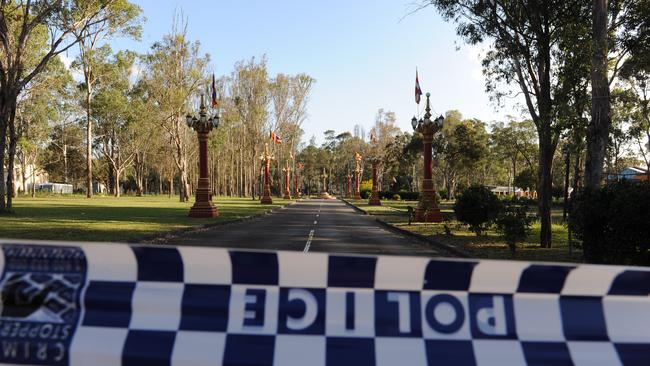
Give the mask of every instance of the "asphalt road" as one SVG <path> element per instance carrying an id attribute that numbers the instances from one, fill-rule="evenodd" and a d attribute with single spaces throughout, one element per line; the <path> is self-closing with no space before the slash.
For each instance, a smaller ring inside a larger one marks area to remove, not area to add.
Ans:
<path id="1" fill-rule="evenodd" d="M 430 245 L 388 230 L 376 222 L 374 218 L 359 213 L 340 200 L 310 199 L 300 201 L 267 215 L 251 220 L 191 232 L 166 240 L 168 244 L 181 245 L 210 246 L 236 248 L 286 250 L 309 252 L 336 252 L 374 254 L 438 256 L 446 255 Z"/>

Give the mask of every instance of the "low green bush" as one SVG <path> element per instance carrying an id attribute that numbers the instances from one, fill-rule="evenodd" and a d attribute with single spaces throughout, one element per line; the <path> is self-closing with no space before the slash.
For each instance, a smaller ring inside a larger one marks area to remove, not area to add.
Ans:
<path id="1" fill-rule="evenodd" d="M 502 207 L 502 203 L 497 196 L 484 186 L 475 185 L 461 191 L 457 197 L 454 206 L 454 212 L 458 221 L 469 225 L 469 229 L 477 235 L 481 235 L 486 230 L 493 224 Z"/>
<path id="2" fill-rule="evenodd" d="M 517 243 L 525 240 L 528 236 L 530 232 L 530 226 L 535 221 L 534 217 L 528 216 L 528 205 L 520 205 L 511 203 L 504 205 L 495 220 L 495 225 L 498 233 L 501 235 L 508 245 L 513 256 L 515 255 Z"/>
<path id="3" fill-rule="evenodd" d="M 585 259 L 589 262 L 596 263 L 635 265 L 650 265 L 650 184 L 623 181 L 609 184 L 598 190 L 585 190 L 577 193 L 572 199 L 572 207 L 570 217 L 570 225 L 576 237 L 581 243 Z"/>

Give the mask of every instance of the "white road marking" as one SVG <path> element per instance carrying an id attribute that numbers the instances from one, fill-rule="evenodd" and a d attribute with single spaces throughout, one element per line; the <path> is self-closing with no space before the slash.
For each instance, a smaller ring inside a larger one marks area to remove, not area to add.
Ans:
<path id="1" fill-rule="evenodd" d="M 309 234 L 308 241 L 307 239 L 306 245 L 303 251 L 305 253 L 307 253 L 309 250 L 311 243 L 313 239 L 314 231 L 316 230 L 312 229 Z"/>
<path id="2" fill-rule="evenodd" d="M 314 220 L 313 224 L 314 226 L 311 230 L 309 234 L 308 239 L 305 246 L 303 250 L 303 253 L 308 253 L 310 248 L 311 243 L 313 239 L 315 231 L 315 227 L 319 221 L 315 220 Z M 316 215 L 317 219 L 318 218 L 321 211 L 322 205 L 322 201 L 319 206 L 319 208 L 318 212 Z"/>

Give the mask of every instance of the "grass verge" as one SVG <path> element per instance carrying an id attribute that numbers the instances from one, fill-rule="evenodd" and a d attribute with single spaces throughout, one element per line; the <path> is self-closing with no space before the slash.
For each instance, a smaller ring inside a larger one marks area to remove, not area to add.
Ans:
<path id="1" fill-rule="evenodd" d="M 398 227 L 430 238 L 438 242 L 456 247 L 473 257 L 488 259 L 508 259 L 534 261 L 573 262 L 582 262 L 582 252 L 574 248 L 571 256 L 569 252 L 568 235 L 567 228 L 561 223 L 562 209 L 554 209 L 552 213 L 552 224 L 553 247 L 548 249 L 539 247 L 540 225 L 538 221 L 532 225 L 530 234 L 525 242 L 519 244 L 515 256 L 512 256 L 506 243 L 493 229 L 478 237 L 464 225 L 453 219 L 442 223 L 414 223 L 408 226 L 408 207 L 416 208 L 417 201 L 398 201 L 386 200 L 382 201 L 382 206 L 368 206 L 367 200 L 348 200 L 354 205 L 386 222 Z M 453 217 L 453 201 L 443 201 L 440 206 L 444 217 Z M 531 212 L 535 212 L 535 208 L 531 208 Z"/>
<path id="2" fill-rule="evenodd" d="M 273 205 L 263 205 L 249 198 L 217 197 L 213 200 L 219 209 L 220 216 L 212 219 L 194 219 L 187 216 L 194 201 L 183 203 L 176 198 L 169 198 L 165 196 L 154 196 L 138 197 L 124 196 L 119 198 L 111 197 L 95 197 L 91 199 L 77 196 L 53 196 L 32 198 L 17 197 L 14 202 L 14 214 L 0 216 L 0 238 L 54 240 L 77 241 L 113 241 L 118 242 L 133 241 L 143 237 L 210 224 L 231 221 L 262 213 L 287 204 L 292 201 L 274 198 Z"/>

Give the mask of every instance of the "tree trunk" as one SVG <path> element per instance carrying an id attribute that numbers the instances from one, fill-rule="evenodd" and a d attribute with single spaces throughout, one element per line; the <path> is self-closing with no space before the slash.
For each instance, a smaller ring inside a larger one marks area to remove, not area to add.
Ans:
<path id="1" fill-rule="evenodd" d="M 15 124 L 14 118 L 11 117 L 9 127 L 9 149 L 8 153 L 7 174 L 7 205 L 6 207 L 8 211 L 12 210 L 13 199 L 16 193 L 15 186 L 15 179 L 14 175 L 15 165 L 15 161 L 17 142 L 17 138 L 15 128 Z M 15 108 L 12 114 L 15 118 Z"/>
<path id="2" fill-rule="evenodd" d="M 120 189 L 120 173 L 121 173 L 120 169 L 114 169 L 115 171 L 114 173 L 115 177 L 114 184 L 115 194 L 114 192 L 115 197 L 120 197 L 121 194 Z"/>
<path id="3" fill-rule="evenodd" d="M 5 197 L 6 193 L 5 170 L 4 168 L 6 145 L 6 136 L 8 116 L 7 108 L 5 107 L 0 111 L 1 114 L 0 117 L 2 119 L 0 123 L 0 214 L 6 212 L 6 201 Z M 7 106 L 4 104 L 3 102 L 3 106 Z"/>
<path id="4" fill-rule="evenodd" d="M 87 122 L 86 135 L 87 141 L 86 145 L 87 149 L 86 160 L 86 184 L 87 192 L 86 197 L 91 199 L 93 195 L 92 182 L 92 132 L 91 109 L 91 84 L 87 82 L 86 97 L 86 112 Z"/>
<path id="5" fill-rule="evenodd" d="M 27 159 L 24 153 L 24 152 L 20 155 L 22 155 L 21 164 L 21 173 L 22 187 L 22 191 L 21 193 L 25 195 L 27 194 L 27 185 L 26 187 L 27 181 L 26 173 L 27 167 Z M 32 177 L 34 174 L 34 172 L 32 172 Z"/>
<path id="6" fill-rule="evenodd" d="M 563 214 L 563 222 L 566 222 L 567 213 L 568 209 L 569 191 L 570 177 L 570 150 L 566 148 L 565 157 L 565 168 L 564 191 Z"/>
<path id="7" fill-rule="evenodd" d="M 552 243 L 551 218 L 552 190 L 552 166 L 554 151 L 554 147 L 552 143 L 550 125 L 546 128 L 542 128 L 539 133 L 539 153 L 538 192 L 538 204 L 541 227 L 540 234 L 540 246 L 544 248 L 550 248 Z"/>
<path id="8" fill-rule="evenodd" d="M 591 74 L 592 88 L 592 119 L 587 130 L 587 154 L 585 162 L 585 186 L 591 189 L 596 189 L 600 187 L 606 147 L 608 139 L 611 120 L 610 109 L 610 94 L 608 78 L 608 74 L 607 13 L 608 0 L 593 0 L 593 46 Z"/>
<path id="9" fill-rule="evenodd" d="M 173 171 L 172 169 L 169 178 L 169 198 L 171 198 L 173 196 L 174 192 L 174 176 Z"/>

